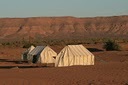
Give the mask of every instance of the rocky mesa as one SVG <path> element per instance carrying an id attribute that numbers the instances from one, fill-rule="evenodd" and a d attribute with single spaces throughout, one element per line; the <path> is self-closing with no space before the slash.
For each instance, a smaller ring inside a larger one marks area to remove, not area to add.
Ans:
<path id="1" fill-rule="evenodd" d="M 35 38 L 45 38 L 49 37 L 53 39 L 56 38 L 56 39 L 71 38 L 94 38 L 114 37 L 128 38 L 128 16 L 120 16 L 102 17 L 84 18 L 79 18 L 67 16 L 68 17 L 41 17 L 23 18 L 0 18 L 0 39 L 12 39 L 10 40 L 17 39 L 26 39 L 30 37 Z"/>

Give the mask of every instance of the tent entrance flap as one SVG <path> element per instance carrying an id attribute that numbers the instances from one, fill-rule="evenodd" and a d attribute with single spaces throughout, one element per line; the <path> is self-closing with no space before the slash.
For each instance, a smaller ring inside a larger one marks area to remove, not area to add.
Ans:
<path id="1" fill-rule="evenodd" d="M 27 53 L 24 53 L 23 56 L 23 60 L 27 60 Z"/>
<path id="2" fill-rule="evenodd" d="M 39 56 L 35 55 L 34 54 L 32 62 L 35 63 L 38 61 L 38 57 Z"/>

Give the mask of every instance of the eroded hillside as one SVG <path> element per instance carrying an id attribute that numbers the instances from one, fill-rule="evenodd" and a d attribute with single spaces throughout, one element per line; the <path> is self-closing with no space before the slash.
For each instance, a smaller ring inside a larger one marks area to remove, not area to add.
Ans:
<path id="1" fill-rule="evenodd" d="M 44 17 L 26 18 L 1 18 L 0 21 L 0 39 L 24 39 L 22 38 L 26 39 L 30 37 L 35 38 L 39 38 L 50 37 L 54 39 L 55 38 L 62 38 L 60 39 L 67 38 L 85 38 L 110 37 L 123 37 L 127 38 L 128 36 L 128 16 L 114 16 L 112 17 L 103 17 L 85 18 L 65 17 Z"/>

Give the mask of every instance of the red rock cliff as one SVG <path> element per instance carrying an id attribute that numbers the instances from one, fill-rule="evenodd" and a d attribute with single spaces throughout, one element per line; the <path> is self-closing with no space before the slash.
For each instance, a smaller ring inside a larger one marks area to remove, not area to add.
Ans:
<path id="1" fill-rule="evenodd" d="M 85 18 L 65 17 L 44 17 L 26 18 L 1 18 L 0 21 L 0 39 L 9 39 L 24 38 L 29 36 L 34 38 L 37 36 L 42 38 L 44 37 L 61 38 L 82 38 L 99 37 L 128 37 L 128 16 L 114 16 L 112 17 L 103 17 Z"/>

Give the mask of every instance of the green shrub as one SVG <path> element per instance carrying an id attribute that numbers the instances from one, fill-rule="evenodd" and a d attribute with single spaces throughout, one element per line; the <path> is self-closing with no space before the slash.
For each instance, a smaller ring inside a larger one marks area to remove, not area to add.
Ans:
<path id="1" fill-rule="evenodd" d="M 112 40 L 109 40 L 104 43 L 104 47 L 102 47 L 108 51 L 119 50 L 120 50 L 120 48 L 119 44 Z"/>

